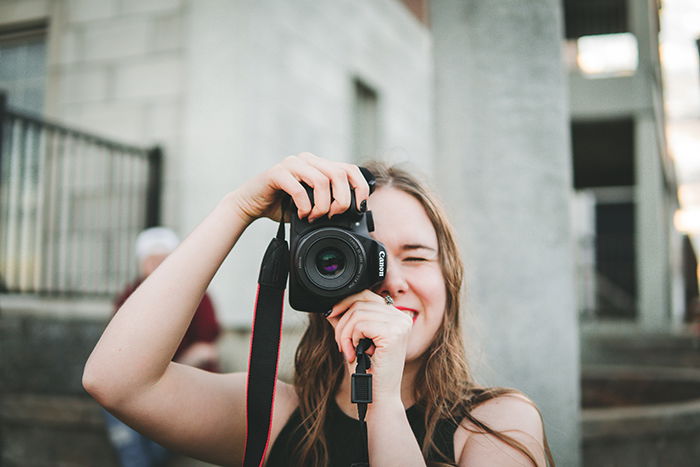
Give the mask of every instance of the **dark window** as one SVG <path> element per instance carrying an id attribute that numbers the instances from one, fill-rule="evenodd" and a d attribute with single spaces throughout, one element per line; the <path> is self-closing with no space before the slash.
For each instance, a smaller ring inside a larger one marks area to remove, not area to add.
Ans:
<path id="1" fill-rule="evenodd" d="M 19 25 L 0 29 L 0 90 L 7 92 L 9 106 L 37 113 L 41 113 L 43 109 L 46 77 L 46 26 L 41 24 L 31 24 L 29 25 Z"/>
<path id="2" fill-rule="evenodd" d="M 567 39 L 576 39 L 586 35 L 609 34 L 629 32 L 627 0 L 564 0 L 565 32 Z"/>
<path id="3" fill-rule="evenodd" d="M 698 302 L 698 295 L 700 294 L 698 286 L 698 275 L 697 277 L 698 265 L 696 255 L 690 238 L 684 234 L 682 242 L 682 250 L 685 292 L 685 303 L 686 307 L 685 316 L 685 321 L 690 322 L 696 319 L 700 319 L 700 302 Z M 697 312 L 698 316 L 694 316 Z"/>
<path id="4" fill-rule="evenodd" d="M 634 121 L 630 118 L 623 119 L 596 121 L 573 121 L 572 126 L 573 169 L 574 188 L 578 189 L 611 186 L 631 186 L 635 184 L 634 165 Z"/>
<path id="5" fill-rule="evenodd" d="M 636 278 L 635 229 L 635 214 L 633 202 L 597 204 L 596 209 L 596 272 L 597 312 L 599 317 L 616 318 L 634 318 L 636 314 L 636 303 L 637 293 Z"/>
<path id="6" fill-rule="evenodd" d="M 363 82 L 356 79 L 354 82 L 354 92 L 355 96 L 353 122 L 353 156 L 359 161 L 369 158 L 376 158 L 377 154 L 379 138 L 379 125 L 378 96 L 375 90 Z"/>

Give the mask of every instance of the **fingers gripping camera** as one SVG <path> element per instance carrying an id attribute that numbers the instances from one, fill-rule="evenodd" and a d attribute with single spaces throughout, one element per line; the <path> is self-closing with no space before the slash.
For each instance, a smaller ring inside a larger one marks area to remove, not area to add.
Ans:
<path id="1" fill-rule="evenodd" d="M 292 205 L 290 212 L 291 221 L 290 230 L 290 254 L 289 297 L 291 306 L 297 310 L 322 313 L 347 296 L 372 287 L 384 280 L 387 268 L 386 251 L 383 245 L 369 236 L 374 229 L 371 211 L 356 211 L 355 193 L 351 189 L 351 202 L 348 210 L 329 219 L 325 216 L 316 220 L 311 224 L 297 216 L 297 208 Z M 374 178 L 368 170 L 360 168 L 370 187 L 370 193 L 374 192 Z M 307 193 L 313 206 L 313 190 L 305 185 Z"/>

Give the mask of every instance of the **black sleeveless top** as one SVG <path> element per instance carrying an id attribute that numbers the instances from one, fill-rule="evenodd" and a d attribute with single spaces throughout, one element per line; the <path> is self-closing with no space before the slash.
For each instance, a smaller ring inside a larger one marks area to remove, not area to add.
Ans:
<path id="1" fill-rule="evenodd" d="M 334 467 L 348 467 L 359 460 L 363 449 L 359 421 L 348 416 L 337 406 L 334 398 L 329 403 L 327 416 L 324 425 L 324 430 L 328 444 L 330 461 L 329 466 Z M 266 467 L 276 467 L 297 465 L 292 457 L 294 448 L 299 445 L 304 437 L 299 409 L 297 408 L 290 417 L 273 444 Z M 433 438 L 434 442 L 440 450 L 447 458 L 440 455 L 433 448 L 429 453 L 427 461 L 455 463 L 453 440 L 457 425 L 449 420 L 439 420 Z M 407 418 L 419 446 L 421 446 L 425 436 L 424 411 L 415 405 L 406 410 Z"/>

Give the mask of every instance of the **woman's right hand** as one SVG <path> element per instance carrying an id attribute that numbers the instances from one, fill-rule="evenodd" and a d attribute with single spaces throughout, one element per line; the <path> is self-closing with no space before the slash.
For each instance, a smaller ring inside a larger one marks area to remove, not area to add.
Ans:
<path id="1" fill-rule="evenodd" d="M 351 189 L 355 189 L 356 208 L 360 210 L 360 204 L 369 197 L 369 187 L 366 180 L 357 166 L 352 164 L 330 161 L 306 152 L 294 156 L 290 156 L 247 182 L 235 191 L 240 210 L 245 220 L 249 223 L 261 217 L 267 217 L 276 221 L 280 221 L 282 214 L 281 210 L 282 192 L 289 194 L 297 208 L 299 218 L 307 217 L 309 223 L 327 214 L 330 217 L 344 212 L 350 207 L 351 197 Z M 314 205 L 312 206 L 302 182 L 313 189 Z"/>

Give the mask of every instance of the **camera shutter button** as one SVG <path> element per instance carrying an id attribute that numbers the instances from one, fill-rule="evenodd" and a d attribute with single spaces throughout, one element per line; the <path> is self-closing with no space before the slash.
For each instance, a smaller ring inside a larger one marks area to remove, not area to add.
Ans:
<path id="1" fill-rule="evenodd" d="M 375 227 L 374 224 L 373 219 L 372 212 L 366 212 L 366 219 L 367 227 L 369 232 L 373 232 Z"/>

